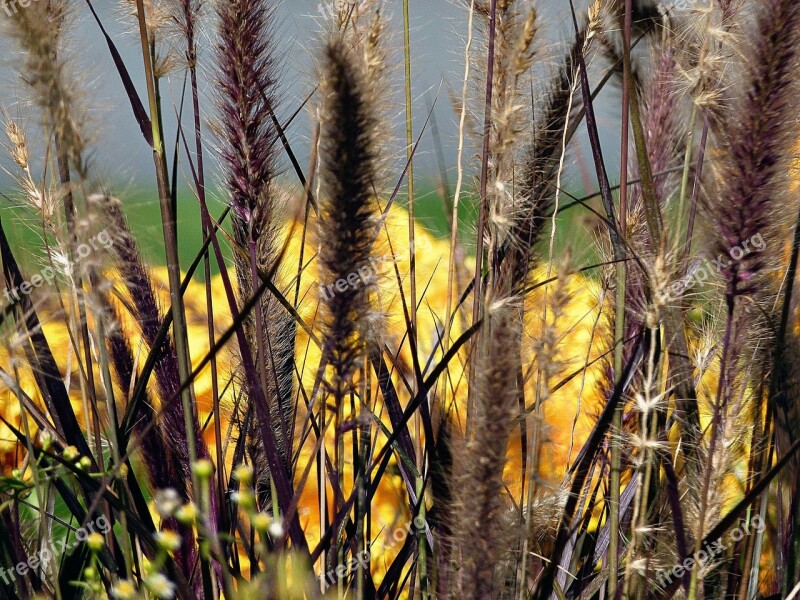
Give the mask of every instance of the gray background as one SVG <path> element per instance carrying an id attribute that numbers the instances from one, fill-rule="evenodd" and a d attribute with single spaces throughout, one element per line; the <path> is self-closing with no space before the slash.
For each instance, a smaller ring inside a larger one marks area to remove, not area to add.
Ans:
<path id="1" fill-rule="evenodd" d="M 138 129 L 106 45 L 82 0 L 74 2 L 73 33 L 71 37 L 72 62 L 75 66 L 76 93 L 88 117 L 88 131 L 92 137 L 92 164 L 100 181 L 127 189 L 153 187 L 152 156 Z M 447 165 L 452 168 L 456 154 L 457 120 L 451 104 L 449 89 L 460 91 L 463 72 L 463 44 L 466 31 L 466 11 L 451 0 L 411 0 L 413 80 L 415 127 L 419 132 L 438 87 L 443 82 L 435 113 Z M 283 114 L 291 114 L 311 88 L 314 77 L 313 56 L 325 24 L 323 5 L 319 0 L 286 0 L 278 5 L 276 34 L 283 57 Z M 146 100 L 135 20 L 121 8 L 122 2 L 95 0 L 96 8 L 123 55 L 145 105 Z M 5 35 L 0 40 L 0 105 L 13 117 L 20 118 L 34 139 L 36 114 L 27 101 L 26 91 L 17 79 L 19 53 Z M 538 61 L 544 74 L 556 64 L 565 40 L 572 35 L 568 0 L 538 0 L 542 29 Z M 402 1 L 394 0 L 386 3 L 386 11 L 392 18 L 392 58 L 395 64 L 396 95 L 386 101 L 393 111 L 397 148 L 387 149 L 400 157 L 403 153 Z M 214 22 L 209 2 L 200 36 L 202 109 L 205 123 L 213 117 L 213 68 L 210 63 Z M 183 82 L 183 74 L 177 69 L 164 84 L 164 103 L 168 145 L 175 141 L 174 115 Z M 310 113 L 305 110 L 291 127 L 290 138 L 305 169 L 307 161 L 307 141 L 311 127 Z M 421 145 L 416 167 L 420 177 L 439 178 L 432 136 L 426 135 Z M 612 144 L 617 126 L 608 105 L 614 105 L 618 93 L 612 90 L 600 107 L 600 125 L 604 130 L 604 145 Z M 585 142 L 578 146 L 578 163 L 585 163 Z M 11 170 L 13 166 L 7 155 L 0 158 L 0 165 Z M 6 188 L 10 182 L 6 174 L 0 176 L 0 188 Z M 0 8 L 0 19 L 8 18 Z"/>

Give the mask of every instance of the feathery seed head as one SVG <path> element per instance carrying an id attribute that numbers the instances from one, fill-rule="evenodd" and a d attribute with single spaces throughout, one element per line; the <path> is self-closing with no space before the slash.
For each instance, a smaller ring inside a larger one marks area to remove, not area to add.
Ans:
<path id="1" fill-rule="evenodd" d="M 171 11 L 167 0 L 143 0 L 142 3 L 144 9 L 146 26 L 148 31 L 149 41 L 151 45 L 155 44 L 160 38 L 163 31 L 169 24 L 173 22 Z M 138 19 L 138 0 L 124 0 L 123 3 L 125 9 L 134 19 Z"/>
<path id="2" fill-rule="evenodd" d="M 274 214 L 270 194 L 276 171 L 275 160 L 278 138 L 272 118 L 276 89 L 275 62 L 270 40 L 274 7 L 265 0 L 233 0 L 217 4 L 219 39 L 216 50 L 216 59 L 218 67 L 218 85 L 217 100 L 220 114 L 216 126 L 221 142 L 221 153 L 229 199 L 240 227 L 250 232 L 246 239 L 258 240 L 262 231 L 269 231 L 273 225 Z"/>
<path id="3" fill-rule="evenodd" d="M 731 124 L 723 142 L 726 158 L 721 165 L 720 172 L 723 197 L 710 208 L 717 230 L 718 240 L 717 251 L 732 258 L 721 270 L 727 285 L 726 296 L 729 303 L 758 289 L 762 272 L 766 264 L 763 253 L 742 251 L 757 235 L 769 240 L 775 214 L 773 210 L 782 188 L 785 160 L 792 142 L 793 126 L 792 100 L 796 89 L 792 80 L 798 64 L 798 45 L 800 41 L 800 4 L 792 0 L 770 0 L 761 7 L 757 22 L 757 33 L 752 44 L 752 58 L 748 66 L 748 88 L 742 102 L 739 120 Z"/>
<path id="4" fill-rule="evenodd" d="M 385 101 L 380 92 L 385 82 L 380 75 L 382 59 L 373 58 L 381 55 L 379 37 L 368 36 L 366 41 L 369 51 L 364 50 L 365 41 L 349 33 L 334 33 L 323 49 L 321 72 L 322 110 L 320 153 L 322 194 L 319 257 L 326 280 L 334 284 L 354 279 L 360 272 L 372 273 L 372 250 L 380 222 L 375 192 L 381 190 L 384 184 L 384 169 L 380 144 L 385 126 L 378 109 Z M 371 321 L 373 278 L 362 278 L 357 283 L 338 288 L 325 302 L 328 317 L 326 343 L 338 379 L 333 385 L 341 392 L 356 368 L 360 345 L 359 338 L 366 334 L 366 325 Z M 383 25 L 373 25 L 372 31 L 383 31 Z M 382 19 L 377 11 L 376 20 Z"/>
<path id="5" fill-rule="evenodd" d="M 21 128 L 11 119 L 6 119 L 6 133 L 12 146 L 12 157 L 18 166 L 24 170 L 28 168 L 29 158 L 28 150 L 25 135 Z"/>
<path id="6" fill-rule="evenodd" d="M 63 0 L 52 0 L 47 2 L 41 1 L 18 6 L 11 16 L 9 29 L 23 53 L 25 58 L 20 70 L 24 81 L 34 95 L 34 100 L 40 107 L 45 131 L 56 136 L 62 152 L 82 179 L 86 177 L 86 167 L 83 156 L 86 148 L 86 140 L 82 131 L 82 118 L 75 95 L 76 86 L 69 79 L 70 73 L 63 55 L 62 35 L 69 10 L 68 3 Z"/>

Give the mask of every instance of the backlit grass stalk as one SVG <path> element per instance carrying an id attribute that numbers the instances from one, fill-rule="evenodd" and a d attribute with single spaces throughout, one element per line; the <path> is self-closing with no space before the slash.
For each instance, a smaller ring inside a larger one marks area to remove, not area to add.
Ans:
<path id="1" fill-rule="evenodd" d="M 659 391 L 660 376 L 657 368 L 656 345 L 652 343 L 646 359 L 646 365 L 643 377 L 643 388 L 636 396 L 636 408 L 639 415 L 639 431 L 633 435 L 632 450 L 634 454 L 632 458 L 640 478 L 633 503 L 628 559 L 625 571 L 625 586 L 624 597 L 642 598 L 651 586 L 647 576 L 652 567 L 652 555 L 647 553 L 648 545 L 647 535 L 650 530 L 649 521 L 650 500 L 653 471 L 657 466 L 657 454 L 664 449 L 659 441 L 658 420 L 659 405 L 663 399 Z M 650 337 L 655 340 L 659 332 L 655 326 L 650 329 Z"/>
<path id="2" fill-rule="evenodd" d="M 219 40 L 216 53 L 218 86 L 217 101 L 219 112 L 217 127 L 221 143 L 221 156 L 224 169 L 227 200 L 233 210 L 234 238 L 238 247 L 234 258 L 242 304 L 252 296 L 260 284 L 259 273 L 271 272 L 276 266 L 279 251 L 276 227 L 280 217 L 281 195 L 275 183 L 278 170 L 279 133 L 274 118 L 278 94 L 278 68 L 273 28 L 274 6 L 263 0 L 254 2 L 238 0 L 219 4 L 217 8 Z M 283 462 L 288 467 L 291 455 L 293 420 L 291 404 L 294 324 L 271 292 L 264 292 L 253 319 L 247 322 L 247 333 L 257 365 L 261 385 L 265 392 Z M 249 453 L 256 469 L 257 490 L 262 503 L 270 496 L 274 507 L 277 501 L 271 491 L 253 406 L 247 401 L 247 415 L 252 430 L 247 433 Z"/>
<path id="3" fill-rule="evenodd" d="M 159 397 L 165 402 L 174 397 L 181 386 L 174 346 L 170 337 L 159 347 L 156 342 L 162 318 L 157 299 L 139 250 L 122 210 L 120 201 L 114 198 L 98 196 L 91 199 L 102 213 L 108 215 L 109 229 L 114 237 L 114 252 L 123 281 L 130 294 L 132 313 L 141 331 L 142 338 L 152 352 L 161 354 L 155 365 L 155 382 Z M 192 499 L 189 483 L 192 477 L 192 464 L 183 427 L 186 420 L 182 403 L 176 403 L 164 408 L 161 419 L 157 420 L 152 407 L 146 398 L 134 420 L 138 429 L 153 423 L 155 428 L 145 435 L 142 446 L 152 483 L 156 489 L 173 488 L 186 503 Z M 194 536 L 191 529 L 179 525 L 173 520 L 167 520 L 166 527 L 179 532 L 182 537 L 182 548 L 175 554 L 188 577 L 197 558 Z M 133 366 L 126 355 L 131 350 L 117 347 L 125 341 L 117 339 L 119 332 L 111 336 L 113 362 L 125 388 L 129 387 L 133 372 Z M 194 436 L 200 443 L 199 453 L 202 458 L 208 455 L 200 434 L 199 425 L 195 424 Z M 210 502 L 217 511 L 217 496 L 213 494 Z"/>
<path id="4" fill-rule="evenodd" d="M 45 164 L 50 161 L 51 135 L 58 178 L 58 193 L 63 206 L 67 232 L 66 247 L 69 260 L 76 261 L 76 251 L 85 221 L 79 221 L 79 217 L 90 221 L 91 213 L 85 202 L 89 174 L 84 154 L 88 151 L 82 127 L 84 122 L 73 89 L 78 87 L 70 79 L 68 66 L 62 55 L 69 9 L 68 4 L 59 0 L 54 0 L 18 8 L 12 19 L 11 26 L 19 44 L 27 53 L 23 78 L 31 89 L 42 114 L 43 127 L 47 137 Z M 80 268 L 73 272 L 69 297 L 69 327 L 78 330 L 80 342 L 72 338 L 76 352 L 83 351 L 79 360 L 80 382 L 89 432 L 88 421 L 91 416 L 94 433 L 95 455 L 93 462 L 102 464 L 102 432 L 94 376 L 95 364 L 86 306 L 89 298 L 84 285 L 84 274 Z M 132 544 L 125 525 L 122 544 L 123 561 L 129 569 L 133 561 Z M 109 384 L 109 362 L 104 348 L 100 348 L 99 367 L 104 376 L 103 382 L 107 392 Z M 32 184 L 26 150 L 16 157 L 18 165 L 25 169 L 28 181 Z M 106 404 L 112 417 L 116 415 L 113 395 L 106 394 Z M 116 418 L 113 418 L 109 438 L 116 440 Z M 96 339 L 102 340 L 106 337 L 99 322 Z M 83 209 L 80 214 L 75 205 L 75 195 L 82 201 Z M 51 222 L 49 226 L 58 240 L 61 232 Z M 112 453 L 112 458 L 117 465 L 120 457 Z M 90 271 L 88 284 L 91 289 L 93 284 Z M 42 211 L 43 224 L 49 220 Z M 105 514 L 110 516 L 110 511 L 104 506 Z M 126 519 L 123 514 L 121 521 L 124 526 Z M 78 181 L 73 181 L 73 170 Z"/>
<path id="5" fill-rule="evenodd" d="M 320 150 L 320 179 L 321 183 L 319 247 L 322 281 L 337 282 L 362 272 L 369 272 L 380 215 L 375 212 L 374 191 L 382 189 L 384 172 L 381 148 L 383 122 L 378 108 L 382 102 L 384 58 L 382 46 L 385 25 L 380 13 L 376 12 L 365 37 L 361 40 L 349 32 L 334 32 L 324 46 L 321 57 L 322 87 L 322 104 Z M 330 367 L 330 374 L 325 381 L 326 392 L 332 396 L 336 413 L 334 427 L 338 492 L 333 509 L 338 511 L 345 501 L 342 496 L 344 447 L 342 432 L 345 399 L 355 391 L 355 377 L 365 362 L 364 345 L 376 335 L 377 315 L 372 307 L 375 277 L 368 277 L 342 291 L 338 289 L 324 298 L 324 324 L 323 353 Z M 339 547 L 339 517 L 332 523 L 337 539 L 333 547 Z"/>
<path id="6" fill-rule="evenodd" d="M 146 82 L 153 142 L 152 147 L 166 255 L 173 327 L 173 338 L 177 360 L 178 374 L 181 382 L 188 382 L 191 374 L 191 362 L 188 345 L 188 330 L 181 288 L 181 275 L 178 251 L 177 220 L 177 205 L 170 184 L 162 127 L 162 118 L 159 88 L 159 77 L 164 65 L 157 65 L 155 32 L 148 31 L 148 19 L 143 0 L 136 0 L 136 13 L 138 20 L 141 48 Z M 197 434 L 199 429 L 191 385 L 182 386 L 180 393 L 184 424 L 184 430 L 190 465 L 194 465 L 199 458 L 206 458 L 207 452 Z M 202 580 L 199 576 L 194 579 L 194 589 L 199 593 L 209 573 L 208 561 L 202 555 L 201 560 Z M 200 492 L 199 481 L 191 469 L 192 493 Z"/>
<path id="7" fill-rule="evenodd" d="M 487 222 L 490 208 L 488 194 L 489 164 L 494 88 L 495 50 L 497 10 L 497 0 L 490 0 L 488 18 L 488 37 L 487 66 L 485 82 L 485 93 L 483 119 L 483 136 L 479 185 L 479 197 L 480 205 L 478 217 L 476 240 L 476 262 L 473 283 L 473 293 L 472 324 L 477 323 L 481 317 L 485 301 L 483 289 L 483 274 L 485 263 L 484 247 Z M 474 410 L 475 395 L 472 391 L 477 388 L 475 379 L 476 367 L 475 359 L 481 352 L 472 350 L 473 361 L 470 368 L 469 382 L 469 390 L 467 410 L 467 435 L 469 436 L 472 423 L 471 414 Z M 480 348 L 480 334 L 475 344 L 475 348 Z"/>
<path id="8" fill-rule="evenodd" d="M 76 222 L 79 216 L 75 203 L 76 190 L 80 199 L 84 192 L 82 188 L 88 174 L 84 158 L 86 143 L 82 129 L 83 121 L 69 78 L 69 68 L 61 55 L 63 51 L 63 38 L 69 13 L 69 6 L 61 0 L 56 0 L 22 8 L 14 13 L 10 26 L 13 34 L 26 54 L 23 78 L 32 92 L 41 112 L 44 130 L 52 139 L 47 141 L 48 155 L 45 160 L 55 164 L 59 184 L 58 195 L 63 207 L 67 233 L 66 244 L 68 256 L 74 259 L 79 234 Z M 81 380 L 91 411 L 97 456 L 101 455 L 100 446 L 101 434 L 94 378 L 94 366 L 91 353 L 90 335 L 87 322 L 82 274 L 76 273 L 74 277 L 75 287 L 70 296 L 72 326 L 80 332 L 80 346 L 76 343 L 76 351 L 82 350 L 82 369 L 84 376 Z M 58 227 L 51 224 L 50 228 L 57 240 L 61 235 Z M 71 170 L 75 171 L 78 181 L 72 182 Z M 54 216 L 47 217 L 42 213 L 44 223 Z M 73 311 L 77 306 L 77 316 Z"/>
<path id="9" fill-rule="evenodd" d="M 800 5 L 786 0 L 769 0 L 760 10 L 757 20 L 757 33 L 749 50 L 752 58 L 747 72 L 746 93 L 741 105 L 743 117 L 723 141 L 723 148 L 728 158 L 721 171 L 727 201 L 718 203 L 711 209 L 716 221 L 718 240 L 716 247 L 727 254 L 730 248 L 740 247 L 758 233 L 768 239 L 779 186 L 782 160 L 789 148 L 788 125 L 790 118 L 792 90 L 792 74 L 797 64 L 797 44 L 800 39 Z M 726 284 L 725 297 L 727 312 L 725 340 L 722 350 L 720 382 L 711 429 L 702 494 L 698 532 L 702 533 L 706 525 L 711 470 L 728 391 L 725 370 L 730 369 L 728 351 L 737 344 L 732 331 L 739 301 L 743 297 L 759 293 L 764 285 L 761 276 L 765 266 L 763 256 L 749 254 L 738 259 L 734 256 L 722 273 Z M 698 574 L 693 571 L 689 596 L 694 599 L 698 583 Z M 783 583 L 784 592 L 789 592 L 792 576 L 787 576 Z M 800 544 L 794 539 L 788 552 L 794 552 Z"/>
<path id="10" fill-rule="evenodd" d="M 645 334 L 649 326 L 646 319 L 657 319 L 663 309 L 662 302 L 648 303 L 647 295 L 658 297 L 658 282 L 648 282 L 648 270 L 655 270 L 651 265 L 661 265 L 666 261 L 664 246 L 654 243 L 647 228 L 646 209 L 642 186 L 628 187 L 626 182 L 630 172 L 635 177 L 639 174 L 638 143 L 631 165 L 623 167 L 620 189 L 620 222 L 632 254 L 636 257 L 636 261 L 617 265 L 618 276 L 615 324 L 616 332 L 614 359 L 614 370 L 619 373 L 624 362 L 632 357 L 631 344 L 623 342 Z M 677 67 L 673 35 L 666 31 L 661 34 L 659 53 L 653 59 L 653 72 L 643 93 L 642 103 L 646 111 L 645 124 L 646 151 L 651 170 L 661 175 L 652 179 L 652 191 L 659 210 L 667 206 L 675 178 L 670 173 L 680 165 L 680 154 L 677 142 L 681 129 L 676 117 L 679 107 L 679 97 L 675 89 Z M 616 507 L 619 498 L 622 451 L 625 438 L 622 428 L 625 405 L 620 405 L 612 424 L 614 435 L 611 453 L 610 502 Z M 633 76 L 628 70 L 631 61 L 623 60 L 623 92 L 630 108 L 630 92 Z M 655 411 L 651 411 L 653 416 L 642 421 L 641 432 L 657 440 Z M 656 373 L 645 374 L 643 385 L 649 386 L 648 393 L 657 394 L 659 389 Z M 632 14 L 625 12 L 623 35 L 627 37 L 624 46 L 629 47 Z M 619 510 L 612 509 L 610 519 L 612 532 L 619 528 Z M 615 560 L 617 541 L 613 536 L 611 542 L 611 561 Z M 628 137 L 628 119 L 623 119 L 624 139 Z M 634 509 L 640 515 L 645 515 L 647 510 L 637 504 Z M 625 142 L 623 156 L 627 159 L 631 150 Z M 615 589 L 615 581 L 612 577 L 609 581 L 610 591 Z M 646 487 L 651 484 L 648 478 L 640 484 Z M 642 470 L 642 476 L 650 477 L 650 471 Z M 637 498 L 636 502 L 646 502 L 650 499 L 646 496 L 642 501 Z M 629 564 L 626 568 L 627 576 L 631 573 Z M 639 585 L 637 593 L 644 589 Z"/>
<path id="11" fill-rule="evenodd" d="M 512 221 L 511 232 L 501 255 L 510 265 L 513 279 L 524 285 L 530 278 L 531 269 L 536 263 L 533 256 L 533 249 L 544 229 L 548 212 L 551 212 L 551 234 L 548 252 L 548 273 L 551 265 L 561 177 L 569 141 L 569 123 L 577 103 L 575 93 L 578 83 L 577 72 L 578 68 L 577 53 L 587 53 L 592 29 L 597 26 L 597 12 L 593 12 L 594 17 L 570 47 L 548 89 L 545 103 L 534 125 L 534 140 L 524 152 L 519 180 L 520 202 Z M 527 585 L 528 551 L 532 514 L 531 508 L 536 494 L 541 440 L 541 404 L 549 395 L 548 383 L 551 375 L 545 367 L 547 361 L 537 361 L 538 375 L 546 384 L 537 386 L 528 455 L 527 503 L 519 580 L 519 593 L 521 598 L 528 593 Z M 541 321 L 546 324 L 548 317 L 549 293 Z"/>
<path id="12" fill-rule="evenodd" d="M 500 492 L 508 442 L 518 408 L 516 382 L 518 365 L 508 340 L 514 339 L 520 307 L 511 298 L 489 295 L 482 334 L 485 347 L 477 364 L 475 410 L 472 416 L 474 429 L 466 442 L 465 456 L 461 457 L 457 483 L 459 511 L 457 539 L 461 550 L 461 570 L 458 597 L 478 600 L 493 597 L 501 593 L 503 575 L 499 572 L 509 559 L 510 547 L 506 544 L 511 526 Z"/>
<path id="13" fill-rule="evenodd" d="M 670 369 L 670 380 L 673 387 L 679 413 L 682 419 L 688 452 L 696 448 L 700 430 L 698 411 L 694 386 L 692 368 L 688 360 L 688 347 L 682 314 L 676 305 L 666 305 L 663 310 L 665 345 L 670 351 L 671 361 L 675 363 Z M 652 248 L 663 252 L 666 242 L 662 213 L 658 200 L 658 195 L 648 150 L 648 143 L 641 115 L 640 95 L 630 79 L 628 85 L 631 97 L 630 114 L 636 150 L 638 168 L 641 180 L 641 192 L 645 218 L 650 237 Z M 630 35 L 624 35 L 623 60 L 627 70 L 631 70 Z"/>
<path id="14" fill-rule="evenodd" d="M 463 487 L 458 499 L 462 513 L 458 536 L 465 568 L 461 584 L 463 593 L 481 597 L 494 589 L 493 574 L 507 558 L 497 551 L 499 540 L 507 530 L 496 499 L 489 498 L 489 488 L 502 485 L 502 474 L 505 460 L 499 456 L 505 452 L 521 392 L 511 382 L 522 381 L 519 336 L 523 322 L 522 295 L 530 262 L 530 254 L 544 220 L 530 226 L 536 232 L 527 238 L 516 239 L 517 227 L 534 209 L 544 212 L 546 204 L 531 209 L 538 201 L 527 188 L 520 193 L 515 186 L 515 160 L 527 122 L 519 97 L 523 94 L 521 83 L 532 65 L 538 28 L 536 10 L 505 1 L 496 7 L 493 2 L 489 17 L 489 69 L 487 75 L 487 116 L 481 177 L 483 228 L 479 227 L 479 236 L 486 236 L 489 271 L 486 290 L 490 310 L 476 346 L 477 353 L 469 379 L 476 386 L 474 404 L 467 413 L 467 451 L 460 467 Z M 504 378 L 507 388 L 498 396 L 497 382 Z M 486 465 L 493 457 L 499 460 L 499 464 Z M 508 335 L 504 347 L 499 343 L 504 334 Z"/>

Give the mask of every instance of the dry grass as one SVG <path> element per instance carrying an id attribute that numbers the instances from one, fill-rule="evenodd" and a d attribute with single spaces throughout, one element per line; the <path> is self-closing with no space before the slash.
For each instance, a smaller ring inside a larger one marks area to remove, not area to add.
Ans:
<path id="1" fill-rule="evenodd" d="M 800 6 L 794 0 L 598 1 L 570 19 L 559 65 L 543 65 L 542 17 L 534 0 L 464 0 L 464 77 L 455 95 L 460 149 L 449 239 L 437 239 L 414 222 L 413 173 L 415 131 L 407 94 L 407 140 L 391 139 L 396 88 L 410 89 L 412 72 L 389 59 L 403 54 L 379 2 L 368 0 L 332 6 L 315 51 L 314 91 L 306 107 L 287 106 L 273 3 L 266 0 L 126 0 L 119 15 L 136 23 L 148 96 L 140 98 L 115 45 L 108 43 L 143 136 L 153 151 L 167 267 L 147 265 L 126 220 L 125 203 L 97 185 L 89 157 L 94 138 L 69 60 L 74 18 L 94 18 L 90 4 L 40 0 L 13 10 L 3 28 L 16 44 L 21 89 L 30 97 L 30 114 L 5 119 L 9 170 L 48 250 L 39 272 L 22 272 L 17 261 L 26 248 L 12 247 L 0 226 L 0 330 L 0 598 L 519 598 L 754 599 L 796 597 L 800 578 L 798 323 L 794 293 L 800 247 L 796 110 Z M 179 173 L 185 173 L 201 219 L 203 247 L 191 264 L 180 264 L 175 224 Z M 601 149 L 595 94 L 613 85 L 623 89 L 619 124 L 624 150 Z M 176 113 L 162 92 L 165 75 L 186 74 L 185 105 L 193 126 L 170 148 L 163 123 Z M 561 183 L 585 135 L 598 187 L 586 198 L 569 198 Z M 312 117 L 310 164 L 299 165 L 280 115 L 306 109 Z M 563 226 L 580 256 L 590 244 L 601 264 L 580 264 L 554 240 Z M 460 204 L 469 193 L 479 198 L 477 231 L 461 228 Z M 213 215 L 207 198 L 214 173 L 221 172 L 225 210 Z M 213 74 L 197 69 L 205 26 L 213 38 Z M 568 210 L 591 216 L 591 231 L 564 216 Z M 396 202 L 408 190 L 408 211 Z M 206 98 L 206 75 L 216 91 Z"/>

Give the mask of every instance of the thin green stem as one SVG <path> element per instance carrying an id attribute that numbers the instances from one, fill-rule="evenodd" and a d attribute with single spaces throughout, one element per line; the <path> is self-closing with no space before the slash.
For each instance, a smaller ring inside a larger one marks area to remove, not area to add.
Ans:
<path id="1" fill-rule="evenodd" d="M 114 465 L 119 465 L 121 460 L 119 450 L 120 446 L 118 436 L 119 424 L 113 387 L 109 358 L 105 344 L 97 344 L 107 407 L 109 424 L 108 428 L 110 441 L 110 449 Z M 127 516 L 125 511 L 120 511 L 119 516 L 123 542 L 123 555 L 125 562 L 125 572 L 130 574 L 134 561 L 133 546 L 127 524 Z M 106 340 L 106 334 L 103 319 L 97 319 L 97 339 Z M 124 503 L 127 498 L 122 483 L 118 482 L 118 493 Z M 104 463 L 102 455 L 97 458 L 99 465 Z"/>
<path id="2" fill-rule="evenodd" d="M 166 159 L 160 122 L 160 108 L 156 92 L 156 85 L 145 14 L 143 0 L 137 0 L 137 11 L 148 96 L 153 137 L 153 156 L 155 165 L 166 254 L 169 286 L 173 320 L 173 333 L 179 373 L 181 381 L 187 381 L 190 375 L 187 330 L 183 300 L 181 292 L 181 280 L 176 229 L 176 217 L 173 210 Z M 181 393 L 186 433 L 188 442 L 190 464 L 196 462 L 197 450 L 195 435 L 191 389 L 187 386 Z M 193 485 L 196 489 L 196 482 L 193 476 Z"/>
<path id="3" fill-rule="evenodd" d="M 681 222 L 682 222 L 687 195 L 692 162 L 693 158 L 694 137 L 697 117 L 697 106 L 693 104 L 688 128 L 684 162 L 677 213 Z M 675 247 L 679 247 L 679 240 L 680 232 L 677 227 L 675 234 L 676 238 Z"/>
<path id="4" fill-rule="evenodd" d="M 405 77 L 406 144 L 408 168 L 408 204 L 409 250 L 410 304 L 411 339 L 411 348 L 417 348 L 417 305 L 415 231 L 413 154 L 414 148 L 412 85 L 409 0 L 403 0 L 403 22 Z M 426 542 L 423 528 L 418 534 L 417 546 L 418 558 L 418 569 L 421 597 L 425 600 L 428 595 Z M 422 515 L 424 516 L 424 498 L 419 494 L 424 494 L 422 475 L 424 471 L 424 456 L 419 413 L 415 419 L 417 447 L 417 468 L 419 475 L 416 485 Z M 416 392 L 416 384 L 412 389 Z"/>
<path id="5" fill-rule="evenodd" d="M 622 441 L 621 435 L 624 406 L 621 402 L 613 414 L 611 426 L 611 459 L 609 489 L 609 528 L 610 532 L 608 593 L 611 598 L 616 598 L 617 582 L 617 575 L 619 568 L 620 501 Z M 630 40 L 632 16 L 631 0 L 626 0 L 623 17 L 624 21 L 623 34 L 624 45 L 623 66 L 623 89 L 621 126 L 620 191 L 619 195 L 620 235 L 626 237 L 627 222 L 628 150 L 629 141 L 631 72 L 630 55 Z M 623 261 L 616 264 L 616 286 L 614 332 L 615 345 L 613 359 L 615 385 L 619 385 L 623 369 L 626 295 L 627 281 L 627 266 Z"/>

